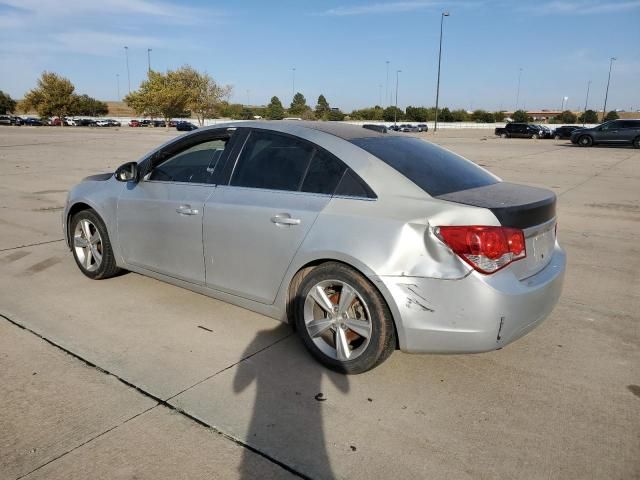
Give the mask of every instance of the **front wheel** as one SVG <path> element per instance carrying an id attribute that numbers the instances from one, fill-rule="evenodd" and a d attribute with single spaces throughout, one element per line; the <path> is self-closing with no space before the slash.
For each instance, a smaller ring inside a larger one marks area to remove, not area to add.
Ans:
<path id="1" fill-rule="evenodd" d="M 84 210 L 74 215 L 70 223 L 71 241 L 73 254 L 77 265 L 84 275 L 92 279 L 103 279 L 113 277 L 121 271 L 116 265 L 115 259 L 105 225 L 101 218 L 92 210 Z"/>
<path id="2" fill-rule="evenodd" d="M 538 134 L 534 134 L 530 137 L 535 140 L 539 139 L 539 135 Z"/>
<path id="3" fill-rule="evenodd" d="M 582 147 L 589 147 L 593 145 L 593 141 L 591 137 L 587 135 L 584 135 L 580 137 L 578 141 L 578 145 Z"/>
<path id="4" fill-rule="evenodd" d="M 501 133 L 500 136 L 502 138 L 507 138 L 507 134 L 505 133 Z"/>
<path id="5" fill-rule="evenodd" d="M 639 149 L 640 149 L 640 136 L 634 139 L 632 144 L 634 148 Z"/>
<path id="6" fill-rule="evenodd" d="M 382 296 L 374 286 L 359 273 L 347 266 L 336 262 L 329 262 L 315 268 L 304 277 L 297 291 L 294 305 L 296 328 L 306 347 L 315 358 L 329 368 L 343 373 L 356 374 L 365 372 L 375 367 L 388 358 L 395 348 L 396 336 L 391 314 Z"/>

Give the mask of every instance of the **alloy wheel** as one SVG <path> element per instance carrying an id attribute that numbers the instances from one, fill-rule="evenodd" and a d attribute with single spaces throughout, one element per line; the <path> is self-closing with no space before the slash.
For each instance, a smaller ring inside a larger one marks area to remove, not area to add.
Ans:
<path id="1" fill-rule="evenodd" d="M 73 244 L 76 256 L 79 262 L 86 271 L 93 272 L 99 268 L 102 262 L 103 248 L 102 238 L 96 226 L 89 220 L 82 218 L 76 225 L 74 232 Z"/>
<path id="2" fill-rule="evenodd" d="M 372 325 L 368 306 L 356 289 L 343 281 L 335 280 L 326 280 L 318 283 L 312 287 L 306 297 L 304 307 L 304 322 L 309 336 L 316 346 L 327 356 L 339 361 L 347 361 L 356 359 L 366 350 L 372 336 Z"/>

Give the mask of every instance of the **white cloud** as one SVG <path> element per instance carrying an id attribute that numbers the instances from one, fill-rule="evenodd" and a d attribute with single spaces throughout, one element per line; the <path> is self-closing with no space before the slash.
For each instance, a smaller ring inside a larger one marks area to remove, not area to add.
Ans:
<path id="1" fill-rule="evenodd" d="M 320 13 L 320 15 L 333 16 L 346 16 L 372 14 L 397 13 L 413 11 L 433 7 L 443 2 L 428 0 L 415 0 L 413 1 L 407 1 L 383 3 L 377 3 L 354 6 L 345 6 L 333 8 Z"/>
<path id="2" fill-rule="evenodd" d="M 580 1 L 571 1 L 559 0 L 549 2 L 545 4 L 536 5 L 535 10 L 536 13 L 551 15 L 556 14 L 564 14 L 581 15 L 598 14 L 615 13 L 628 11 L 640 8 L 640 0 L 627 0 L 603 2 L 590 0 Z"/>

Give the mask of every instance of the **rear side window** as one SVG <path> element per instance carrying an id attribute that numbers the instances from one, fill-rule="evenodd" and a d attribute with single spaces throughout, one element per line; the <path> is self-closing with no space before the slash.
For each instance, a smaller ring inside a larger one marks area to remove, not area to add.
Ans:
<path id="1" fill-rule="evenodd" d="M 297 191 L 308 168 L 314 149 L 312 145 L 292 137 L 268 132 L 252 131 L 243 149 L 230 182 L 231 186 L 236 186 L 289 191 Z"/>
<path id="2" fill-rule="evenodd" d="M 416 138 L 390 136 L 388 137 L 374 137 L 354 139 L 351 142 L 388 164 L 432 196 L 436 196 L 458 191 L 489 185 L 499 182 L 493 176 L 478 166 L 462 157 L 435 145 Z"/>
<path id="3" fill-rule="evenodd" d="M 302 192 L 329 194 L 333 194 L 344 173 L 347 168 L 345 164 L 332 155 L 322 150 L 317 149 L 315 152 L 301 188 Z"/>

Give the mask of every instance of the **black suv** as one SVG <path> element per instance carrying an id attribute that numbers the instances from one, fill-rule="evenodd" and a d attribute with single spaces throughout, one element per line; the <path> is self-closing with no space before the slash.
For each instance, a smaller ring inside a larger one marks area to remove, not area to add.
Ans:
<path id="1" fill-rule="evenodd" d="M 535 139 L 542 138 L 544 134 L 539 126 L 523 123 L 509 123 L 503 128 L 495 128 L 495 135 L 499 135 L 503 138 L 530 138 Z"/>
<path id="2" fill-rule="evenodd" d="M 587 147 L 598 144 L 623 145 L 632 145 L 636 148 L 640 148 L 640 119 L 634 119 L 632 120 L 614 120 L 603 124 L 593 128 L 575 130 L 571 135 L 571 142 L 580 146 Z"/>
<path id="3" fill-rule="evenodd" d="M 555 129 L 553 133 L 556 140 L 561 139 L 570 138 L 573 131 L 578 130 L 576 129 L 581 129 L 582 127 L 571 125 L 567 125 L 569 126 L 562 126 Z"/>

